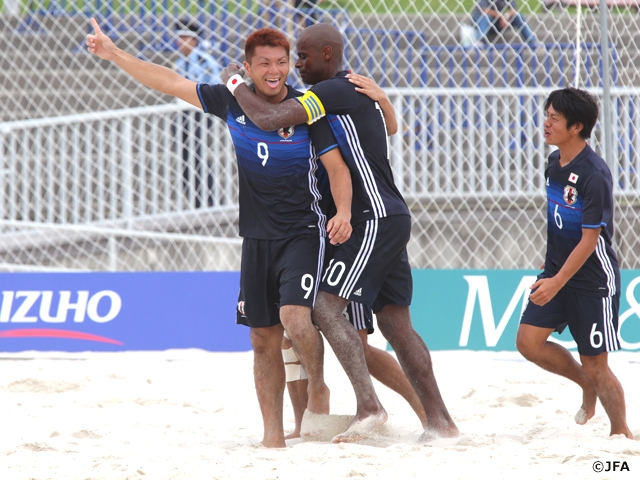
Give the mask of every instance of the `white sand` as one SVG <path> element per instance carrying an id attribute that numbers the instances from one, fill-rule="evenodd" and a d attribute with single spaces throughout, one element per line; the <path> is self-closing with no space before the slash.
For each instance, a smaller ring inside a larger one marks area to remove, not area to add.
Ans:
<path id="1" fill-rule="evenodd" d="M 579 388 L 522 360 L 518 353 L 467 352 L 433 352 L 434 365 L 443 396 L 463 435 L 459 439 L 418 446 L 414 443 L 421 433 L 417 419 L 402 398 L 376 383 L 377 390 L 390 418 L 377 436 L 354 445 L 295 441 L 285 449 L 269 450 L 258 445 L 263 429 L 253 386 L 251 353 L 211 353 L 195 350 L 165 352 L 66 354 L 40 353 L 0 354 L 0 480 L 87 479 L 312 479 L 371 478 L 394 479 L 428 478 L 439 479 L 472 478 L 521 479 L 576 478 L 636 478 L 640 469 L 640 442 L 608 437 L 609 423 L 600 404 L 595 417 L 584 426 L 575 425 L 574 417 L 581 403 Z M 640 434 L 640 353 L 618 353 L 611 355 L 611 366 L 625 388 L 629 425 L 636 435 Z M 329 351 L 327 355 L 327 378 L 332 394 L 332 411 L 337 414 L 353 414 L 354 397 L 345 375 Z M 595 460 L 627 462 L 631 472 L 594 473 L 592 467 Z M 285 406 L 285 430 L 291 430 L 293 417 L 287 398 Z"/>

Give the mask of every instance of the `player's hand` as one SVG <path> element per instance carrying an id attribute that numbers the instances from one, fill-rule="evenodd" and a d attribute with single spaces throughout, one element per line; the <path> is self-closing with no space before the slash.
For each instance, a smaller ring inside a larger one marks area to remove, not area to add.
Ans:
<path id="1" fill-rule="evenodd" d="M 358 74 L 350 73 L 346 76 L 350 82 L 356 85 L 355 90 L 368 96 L 374 101 L 379 101 L 385 98 L 386 96 L 385 92 L 376 84 L 376 82 L 369 78 Z"/>
<path id="2" fill-rule="evenodd" d="M 95 18 L 91 18 L 90 22 L 94 30 L 94 34 L 88 34 L 86 38 L 86 43 L 88 51 L 102 59 L 107 60 L 111 60 L 116 48 L 112 40 L 102 32 Z"/>
<path id="3" fill-rule="evenodd" d="M 331 245 L 336 245 L 344 243 L 349 239 L 352 232 L 352 227 L 350 223 L 350 216 L 337 214 L 332 218 L 330 219 L 327 225 L 327 231 Z"/>
<path id="4" fill-rule="evenodd" d="M 222 72 L 221 75 L 222 83 L 226 85 L 227 82 L 233 75 L 238 74 L 245 78 L 245 71 L 243 67 L 237 64 L 230 63 Z"/>
<path id="5" fill-rule="evenodd" d="M 529 298 L 535 305 L 543 306 L 553 299 L 558 292 L 563 286 L 553 277 L 550 278 L 543 278 L 538 280 L 531 286 L 532 292 Z"/>

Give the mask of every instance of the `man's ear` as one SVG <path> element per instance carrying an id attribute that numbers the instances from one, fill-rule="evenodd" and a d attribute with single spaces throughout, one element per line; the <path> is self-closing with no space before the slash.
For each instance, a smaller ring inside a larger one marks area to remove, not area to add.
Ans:
<path id="1" fill-rule="evenodd" d="M 322 49 L 321 51 L 323 59 L 326 61 L 328 61 L 332 56 L 332 47 L 329 45 L 325 45 Z"/>
<path id="2" fill-rule="evenodd" d="M 575 130 L 576 134 L 578 134 L 583 130 L 584 126 L 581 122 L 577 122 L 571 127 Z"/>
<path id="3" fill-rule="evenodd" d="M 247 76 L 250 77 L 251 77 L 251 68 L 249 62 L 245 61 L 243 62 L 243 66 Z"/>

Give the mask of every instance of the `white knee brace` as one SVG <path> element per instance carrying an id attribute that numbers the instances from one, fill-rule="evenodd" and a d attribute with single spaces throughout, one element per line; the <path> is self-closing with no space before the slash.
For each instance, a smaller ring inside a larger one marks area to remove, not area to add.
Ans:
<path id="1" fill-rule="evenodd" d="M 286 381 L 291 382 L 300 380 L 304 380 L 308 378 L 306 372 L 299 362 L 299 360 L 292 348 L 282 349 L 282 355 L 285 365 Z"/>

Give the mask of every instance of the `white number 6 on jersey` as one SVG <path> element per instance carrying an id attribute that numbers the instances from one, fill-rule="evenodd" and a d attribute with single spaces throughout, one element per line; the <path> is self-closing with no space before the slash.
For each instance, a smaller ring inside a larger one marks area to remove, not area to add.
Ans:
<path id="1" fill-rule="evenodd" d="M 268 145 L 267 144 L 263 142 L 259 142 L 257 145 L 257 153 L 258 157 L 262 160 L 262 166 L 265 166 L 269 157 Z"/>
<path id="2" fill-rule="evenodd" d="M 554 215 L 554 219 L 556 224 L 559 229 L 562 229 L 563 227 L 563 223 L 562 218 L 558 210 L 558 206 L 557 203 L 555 208 Z"/>

